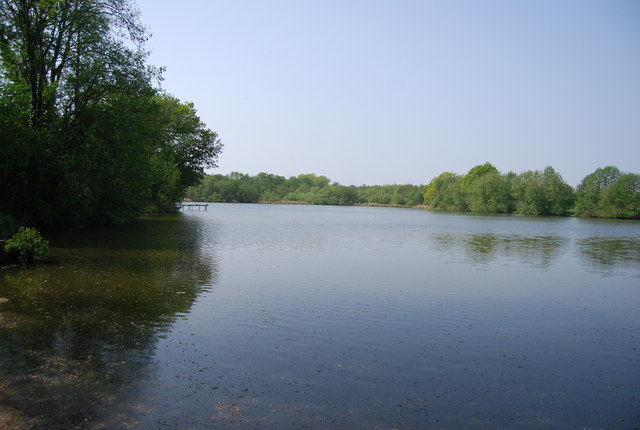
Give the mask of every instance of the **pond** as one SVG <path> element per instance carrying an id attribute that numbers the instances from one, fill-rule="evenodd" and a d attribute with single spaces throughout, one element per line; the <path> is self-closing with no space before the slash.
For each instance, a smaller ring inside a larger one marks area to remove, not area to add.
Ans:
<path id="1" fill-rule="evenodd" d="M 496 429 L 635 428 L 640 421 L 640 222 L 515 216 L 479 216 L 388 208 L 229 204 L 210 204 L 207 210 L 143 218 L 125 227 L 46 232 L 53 246 L 51 262 L 33 268 L 5 267 L 0 269 L 0 379 L 0 427 L 47 429 L 247 429 L 401 429 L 492 428 Z"/>

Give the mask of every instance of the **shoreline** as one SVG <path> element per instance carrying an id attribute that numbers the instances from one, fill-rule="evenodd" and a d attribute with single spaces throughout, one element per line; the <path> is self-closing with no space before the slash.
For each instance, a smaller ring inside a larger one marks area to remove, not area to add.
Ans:
<path id="1" fill-rule="evenodd" d="M 202 202 L 205 203 L 213 203 L 211 204 L 219 203 L 242 204 L 254 204 L 277 205 L 297 205 L 320 206 L 354 207 L 381 207 L 396 208 L 419 209 L 433 210 L 428 206 L 424 205 L 406 205 L 392 204 L 370 203 L 365 202 L 363 203 L 356 203 L 349 205 L 340 205 L 318 204 L 302 201 L 290 200 L 264 201 L 250 202 L 246 203 L 242 202 Z M 193 199 L 186 199 L 181 202 L 193 202 Z"/>
<path id="2" fill-rule="evenodd" d="M 574 214 L 564 215 L 539 215 L 525 214 L 514 212 L 483 212 L 461 211 L 451 211 L 436 209 L 424 204 L 418 205 L 398 205 L 374 203 L 357 203 L 350 205 L 337 205 L 317 204 L 301 201 L 280 200 L 276 201 L 266 201 L 250 202 L 246 203 L 242 202 L 207 202 L 205 203 L 246 204 L 284 205 L 330 206 L 343 207 L 372 207 L 393 208 L 426 210 L 441 213 L 461 214 L 472 215 L 511 215 L 516 216 L 539 217 L 566 218 L 574 218 L 588 220 L 612 220 L 638 222 L 640 219 L 634 218 L 622 218 L 600 217 L 590 216 L 592 217 L 582 217 Z M 186 199 L 182 202 L 192 202 L 192 199 Z"/>

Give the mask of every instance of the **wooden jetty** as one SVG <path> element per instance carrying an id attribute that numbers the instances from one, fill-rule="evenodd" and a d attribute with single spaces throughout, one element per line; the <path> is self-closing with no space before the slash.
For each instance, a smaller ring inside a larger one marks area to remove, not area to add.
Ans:
<path id="1" fill-rule="evenodd" d="M 207 211 L 208 207 L 208 204 L 196 203 L 179 203 L 178 205 L 178 209 L 191 211 L 192 210 L 198 210 L 198 211 L 202 210 Z"/>

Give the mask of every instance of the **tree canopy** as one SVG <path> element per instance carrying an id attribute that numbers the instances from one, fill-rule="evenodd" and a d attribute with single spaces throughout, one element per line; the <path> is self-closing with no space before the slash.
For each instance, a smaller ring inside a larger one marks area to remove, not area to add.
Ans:
<path id="1" fill-rule="evenodd" d="M 600 168 L 586 176 L 576 190 L 566 183 L 558 172 L 550 166 L 542 170 L 531 170 L 516 174 L 512 172 L 502 174 L 488 162 L 474 167 L 465 175 L 461 176 L 450 172 L 445 172 L 432 179 L 424 192 L 424 204 L 435 209 L 495 213 L 517 213 L 533 215 L 571 215 L 622 218 L 640 218 L 640 176 L 636 174 L 623 174 L 618 168 L 611 166 Z"/>
<path id="2" fill-rule="evenodd" d="M 260 173 L 255 176 L 235 172 L 228 175 L 207 175 L 199 185 L 189 188 L 186 196 L 197 201 L 250 203 L 265 202 L 284 202 L 329 205 L 341 205 L 345 206 L 358 204 L 402 206 L 415 206 L 422 203 L 423 186 L 409 185 L 356 186 L 346 186 L 333 182 L 328 177 L 311 174 L 302 174 L 288 178 L 281 176 L 265 173 Z"/>
<path id="3" fill-rule="evenodd" d="M 576 189 L 576 212 L 578 215 L 588 217 L 597 215 L 599 208 L 602 191 L 616 181 L 622 176 L 622 172 L 617 168 L 613 166 L 608 166 L 603 168 L 599 168 L 585 177 Z"/>
<path id="4" fill-rule="evenodd" d="M 154 84 L 160 79 L 160 70 L 148 65 L 144 44 L 148 36 L 138 19 L 138 13 L 130 0 L 0 0 L 0 188 L 0 215 L 10 216 L 25 224 L 70 224 L 126 222 L 150 206 L 164 210 L 180 199 L 186 188 L 199 182 L 206 167 L 214 167 L 222 147 L 216 133 L 206 128 L 196 113 L 194 106 L 162 93 Z"/>
<path id="5" fill-rule="evenodd" d="M 253 176 L 236 172 L 226 175 L 208 175 L 197 185 L 188 188 L 186 196 L 195 201 L 253 203 L 287 202 L 296 203 L 339 205 L 425 206 L 438 210 L 475 212 L 480 213 L 513 213 L 533 215 L 551 215 L 564 216 L 573 215 L 640 219 L 640 174 L 624 174 L 614 167 L 602 168 L 587 176 L 575 191 L 551 165 L 542 170 L 530 170 L 518 174 L 511 172 L 502 175 L 490 162 L 474 167 L 465 176 L 446 171 L 431 180 L 427 186 L 407 184 L 403 185 L 345 186 L 332 181 L 328 177 L 311 174 L 303 174 L 288 178 L 263 172 Z M 596 203 L 590 213 L 581 212 L 579 208 L 590 206 L 595 199 Z"/>
<path id="6" fill-rule="evenodd" d="M 599 196 L 597 209 L 594 215 L 602 217 L 640 219 L 640 175 L 628 173 L 620 176 L 614 181 L 602 189 Z"/>

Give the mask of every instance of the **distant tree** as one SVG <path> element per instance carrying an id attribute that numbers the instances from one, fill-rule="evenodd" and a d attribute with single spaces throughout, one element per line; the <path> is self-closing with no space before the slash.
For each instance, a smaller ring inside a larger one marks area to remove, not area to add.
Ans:
<path id="1" fill-rule="evenodd" d="M 463 177 L 458 175 L 448 176 L 443 177 L 437 192 L 436 196 L 432 203 L 433 207 L 446 210 L 462 211 L 467 210 L 467 205 L 464 193 L 461 186 Z"/>
<path id="2" fill-rule="evenodd" d="M 438 207 L 444 190 L 448 183 L 458 180 L 458 175 L 450 172 L 443 172 L 438 176 L 432 179 L 425 189 L 423 201 L 425 205 L 434 207 Z"/>
<path id="3" fill-rule="evenodd" d="M 549 212 L 552 215 L 558 215 L 565 216 L 570 214 L 574 206 L 575 200 L 574 191 L 572 187 L 566 183 L 560 174 L 555 171 L 552 167 L 549 166 L 545 168 L 543 175 L 543 182 L 545 189 L 545 193 L 548 200 L 550 209 Z"/>
<path id="4" fill-rule="evenodd" d="M 548 210 L 546 206 L 546 200 L 544 196 L 544 191 L 542 186 L 541 171 L 533 171 L 529 170 L 518 175 L 513 182 L 513 193 L 516 200 L 516 209 L 518 213 L 538 215 L 545 214 Z"/>
<path id="5" fill-rule="evenodd" d="M 490 171 L 479 177 L 471 184 L 466 194 L 469 210 L 473 212 L 500 213 L 507 213 L 513 211 L 513 206 L 510 189 L 510 185 L 506 177 L 495 171 Z"/>
<path id="6" fill-rule="evenodd" d="M 640 219 L 640 175 L 636 174 L 624 174 L 608 186 L 602 191 L 597 216 L 617 218 Z"/>
<path id="7" fill-rule="evenodd" d="M 324 176 L 318 176 L 314 174 L 301 174 L 296 177 L 290 177 L 288 183 L 290 189 L 297 190 L 300 192 L 309 192 L 312 188 L 319 189 L 329 185 L 330 179 Z"/>
<path id="8" fill-rule="evenodd" d="M 407 184 L 402 185 L 396 184 L 391 185 L 361 186 L 357 188 L 357 200 L 359 203 L 402 206 L 415 206 L 423 203 L 424 186 L 420 186 Z"/>
<path id="9" fill-rule="evenodd" d="M 231 178 L 226 177 L 217 182 L 217 192 L 220 197 L 220 201 L 225 202 L 238 202 L 239 187 L 240 188 L 238 181 Z"/>
<path id="10" fill-rule="evenodd" d="M 313 174 L 303 174 L 287 178 L 262 172 L 255 176 L 234 172 L 228 175 L 208 175 L 198 184 L 189 188 L 186 192 L 186 196 L 194 200 L 207 201 L 242 202 L 264 202 L 293 201 L 311 204 L 336 205 L 353 205 L 357 203 L 368 203 L 386 205 L 413 206 L 421 204 L 424 187 L 413 185 L 398 185 L 366 186 L 358 187 L 341 185 L 324 176 L 320 176 Z"/>
<path id="11" fill-rule="evenodd" d="M 286 177 L 260 172 L 254 179 L 261 200 L 274 201 L 283 199 L 286 193 L 286 189 L 285 185 L 286 181 Z"/>
<path id="12" fill-rule="evenodd" d="M 472 187 L 474 182 L 480 178 L 488 174 L 493 173 L 500 173 L 491 163 L 487 162 L 483 164 L 475 166 L 462 178 L 461 183 L 461 187 L 464 192 L 468 192 Z"/>
<path id="13" fill-rule="evenodd" d="M 352 205 L 356 202 L 357 196 L 355 189 L 354 188 L 340 185 L 331 185 L 323 188 L 314 196 L 311 203 L 323 205 Z"/>
<path id="14" fill-rule="evenodd" d="M 528 171 L 521 174 L 514 178 L 512 184 L 512 189 L 513 195 L 516 201 L 516 208 L 519 213 L 534 215 L 568 215 L 573 207 L 573 190 L 552 167 L 548 166 L 544 171 Z"/>
<path id="15" fill-rule="evenodd" d="M 576 192 L 576 204 L 575 211 L 577 215 L 587 217 L 596 216 L 599 209 L 601 196 L 604 189 L 611 185 L 622 176 L 622 172 L 617 168 L 613 166 L 608 166 L 603 168 L 599 168 L 585 177 L 578 186 Z"/>

